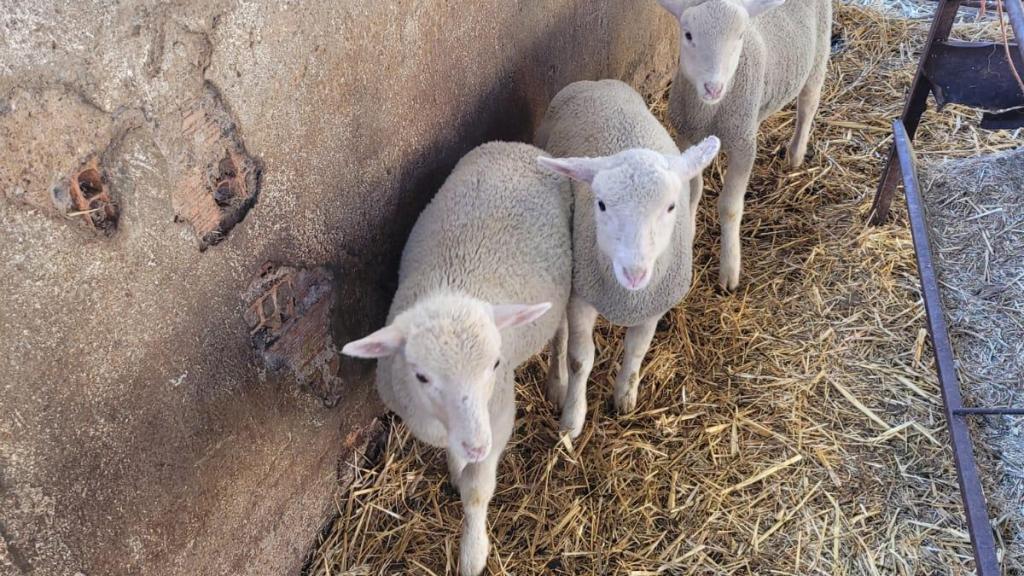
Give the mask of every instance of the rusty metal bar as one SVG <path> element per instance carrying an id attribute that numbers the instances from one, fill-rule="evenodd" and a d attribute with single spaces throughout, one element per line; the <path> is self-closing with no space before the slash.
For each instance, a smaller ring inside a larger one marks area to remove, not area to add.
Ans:
<path id="1" fill-rule="evenodd" d="M 920 119 L 927 107 L 927 99 L 931 85 L 924 73 L 925 65 L 931 56 L 932 49 L 936 44 L 948 40 L 961 0 L 941 0 L 933 20 L 928 39 L 922 52 L 914 79 L 900 119 L 911 140 L 916 132 Z M 900 178 L 895 142 L 891 148 L 876 193 L 871 211 L 872 215 L 870 221 L 871 225 L 879 225 L 887 221 L 890 204 Z"/>
<path id="2" fill-rule="evenodd" d="M 913 240 L 919 271 L 928 327 L 932 340 L 943 401 L 953 454 L 975 559 L 978 576 L 997 576 L 1001 574 L 997 557 L 992 528 L 988 517 L 985 497 L 979 478 L 966 419 L 957 416 L 958 411 L 971 410 L 962 406 L 961 392 L 954 362 L 953 352 L 942 308 L 937 275 L 932 259 L 927 225 L 916 170 L 910 134 L 901 121 L 896 119 L 893 124 L 895 149 L 902 173 Z"/>
<path id="3" fill-rule="evenodd" d="M 980 415 L 984 416 L 993 415 L 1018 416 L 1024 416 L 1024 408 L 996 407 L 990 408 L 963 408 L 954 410 L 954 414 L 959 416 Z"/>
<path id="4" fill-rule="evenodd" d="M 1024 109 L 1017 109 L 999 113 L 984 113 L 981 121 L 978 126 L 985 130 L 1011 130 L 1024 127 Z"/>

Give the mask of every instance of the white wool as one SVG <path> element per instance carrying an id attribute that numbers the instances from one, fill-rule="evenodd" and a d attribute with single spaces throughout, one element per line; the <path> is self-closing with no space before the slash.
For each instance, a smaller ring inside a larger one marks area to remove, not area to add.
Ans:
<path id="1" fill-rule="evenodd" d="M 567 180 L 538 168 L 535 158 L 544 152 L 530 145 L 498 142 L 482 145 L 464 156 L 415 224 L 402 256 L 398 288 L 385 329 L 345 346 L 346 354 L 379 358 L 376 383 L 380 396 L 419 440 L 447 449 L 453 482 L 459 488 L 465 511 L 459 566 L 463 575 L 477 575 L 484 569 L 489 547 L 486 526 L 486 510 L 494 490 L 497 464 L 513 430 L 515 411 L 514 370 L 551 341 L 562 360 L 554 362 L 564 370 L 564 317 L 571 284 L 571 195 Z"/>
<path id="2" fill-rule="evenodd" d="M 757 131 L 762 121 L 796 99 L 798 112 L 795 133 L 787 151 L 791 166 L 798 168 L 804 159 L 813 118 L 816 113 L 829 57 L 832 19 L 832 0 L 658 0 L 680 23 L 680 65 L 670 93 L 669 117 L 683 143 L 693 143 L 713 133 L 720 138 L 729 163 L 723 190 L 718 202 L 722 233 L 720 284 L 730 291 L 738 287 L 741 268 L 739 231 L 745 193 L 756 154 Z M 717 100 L 710 96 L 709 89 L 721 89 Z M 700 194 L 702 182 L 698 179 L 693 186 Z"/>
<path id="3" fill-rule="evenodd" d="M 681 154 L 666 130 L 650 112 L 641 97 L 629 86 L 616 80 L 586 81 L 570 84 L 554 97 L 536 138 L 557 159 L 541 160 L 541 164 L 573 178 L 574 203 L 573 230 L 573 292 L 569 315 L 569 351 L 573 368 L 567 391 L 555 387 L 549 390 L 552 399 L 562 401 L 562 427 L 577 436 L 581 430 L 586 410 L 585 386 L 593 361 L 593 324 L 599 314 L 615 324 L 630 327 L 626 340 L 626 357 L 616 382 L 616 406 L 623 411 L 631 411 L 635 405 L 640 366 L 659 318 L 687 295 L 692 281 L 693 208 L 689 182 L 717 155 L 718 141 L 713 138 Z M 638 286 L 629 286 L 628 268 L 639 268 L 645 280 Z"/>

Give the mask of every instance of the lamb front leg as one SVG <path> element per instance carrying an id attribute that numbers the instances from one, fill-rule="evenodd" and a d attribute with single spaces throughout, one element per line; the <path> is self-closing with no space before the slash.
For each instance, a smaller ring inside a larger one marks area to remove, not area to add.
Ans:
<path id="1" fill-rule="evenodd" d="M 482 462 L 466 464 L 459 479 L 458 485 L 464 510 L 463 529 L 460 544 L 460 575 L 465 576 L 476 576 L 485 570 L 489 550 L 489 539 L 487 529 L 487 514 L 489 503 L 495 491 L 497 465 L 513 431 L 515 415 L 514 368 L 503 367 L 502 381 L 497 383 L 496 394 L 501 394 L 500 398 L 492 399 L 492 450 Z"/>
<path id="2" fill-rule="evenodd" d="M 729 150 L 729 164 L 727 168 L 723 190 L 719 198 L 718 205 L 721 228 L 720 281 L 721 287 L 727 291 L 734 291 L 738 287 L 741 271 L 741 255 L 740 226 L 744 208 L 744 199 L 756 153 L 756 142 L 753 137 L 750 140 Z"/>
<path id="3" fill-rule="evenodd" d="M 703 194 L 703 173 L 701 172 L 690 181 L 690 197 L 689 204 L 692 226 L 696 238 L 696 223 L 699 204 Z"/>
<path id="4" fill-rule="evenodd" d="M 586 386 L 594 363 L 595 351 L 593 332 L 598 314 L 596 309 L 587 302 L 574 297 L 569 303 L 568 318 L 569 340 L 568 339 L 570 373 L 566 399 L 563 406 L 560 426 L 563 431 L 568 431 L 571 438 L 577 438 L 582 431 L 587 412 L 586 395 Z"/>
<path id="5" fill-rule="evenodd" d="M 621 414 L 632 412 L 636 406 L 641 367 L 644 358 L 650 347 L 660 317 L 655 317 L 641 324 L 628 329 L 625 337 L 624 354 L 621 368 L 616 378 L 614 396 L 616 409 Z"/>
<path id="6" fill-rule="evenodd" d="M 457 488 L 460 486 L 459 480 L 467 465 L 467 461 L 450 450 L 447 450 L 447 454 L 450 479 L 451 484 Z"/>
<path id="7" fill-rule="evenodd" d="M 476 576 L 484 570 L 489 552 L 489 539 L 487 531 L 487 510 L 495 489 L 497 464 L 500 457 L 500 450 L 495 448 L 487 458 L 481 462 L 467 464 L 459 480 L 460 494 L 464 510 L 463 528 L 460 544 L 460 573 L 464 576 Z"/>

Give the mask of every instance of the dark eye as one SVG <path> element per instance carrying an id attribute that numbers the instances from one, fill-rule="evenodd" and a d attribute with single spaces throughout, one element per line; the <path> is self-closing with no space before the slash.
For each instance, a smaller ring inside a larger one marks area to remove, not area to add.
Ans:
<path id="1" fill-rule="evenodd" d="M 418 381 L 425 384 L 429 382 L 429 379 L 425 376 L 419 373 L 416 373 L 415 375 Z"/>
<path id="2" fill-rule="evenodd" d="M 684 36 L 685 36 L 685 38 L 688 42 L 692 42 L 693 38 L 691 33 L 687 31 Z"/>
<path id="3" fill-rule="evenodd" d="M 496 370 L 499 366 L 501 362 L 499 358 L 495 363 L 493 369 Z"/>
<path id="4" fill-rule="evenodd" d="M 672 213 L 675 209 L 676 205 L 675 204 L 671 204 L 668 208 L 667 211 L 668 213 Z"/>
<path id="5" fill-rule="evenodd" d="M 605 212 L 606 211 L 606 207 L 603 201 L 599 201 L 598 204 L 598 206 L 601 212 Z"/>

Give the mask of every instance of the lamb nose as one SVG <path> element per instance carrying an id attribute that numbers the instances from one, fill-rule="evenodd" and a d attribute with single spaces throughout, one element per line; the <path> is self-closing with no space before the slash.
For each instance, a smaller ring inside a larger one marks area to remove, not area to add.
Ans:
<path id="1" fill-rule="evenodd" d="M 479 460 L 486 456 L 486 446 L 473 446 L 467 442 L 463 442 L 462 445 L 466 452 L 471 458 Z"/>
<path id="2" fill-rule="evenodd" d="M 706 82 L 704 86 L 706 93 L 713 98 L 718 98 L 721 94 L 723 87 L 722 83 L 712 82 Z"/>
<path id="3" fill-rule="evenodd" d="M 637 285 L 643 281 L 647 274 L 646 269 L 640 268 L 633 268 L 624 270 L 625 275 L 628 281 L 633 285 Z"/>

